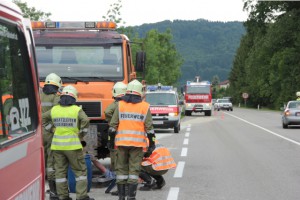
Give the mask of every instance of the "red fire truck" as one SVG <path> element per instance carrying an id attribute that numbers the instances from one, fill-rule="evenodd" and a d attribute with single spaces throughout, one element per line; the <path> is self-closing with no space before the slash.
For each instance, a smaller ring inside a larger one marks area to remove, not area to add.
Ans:
<path id="1" fill-rule="evenodd" d="M 37 79 L 37 75 L 33 40 L 30 21 L 22 18 L 21 10 L 14 4 L 7 1 L 1 0 L 0 4 L 0 98 L 0 192 L 0 200 L 14 200 L 33 199 L 40 200 L 45 199 L 44 192 L 44 159 L 41 129 L 41 114 L 39 97 L 38 92 L 39 84 Z"/>
<path id="2" fill-rule="evenodd" d="M 186 116 L 190 116 L 193 112 L 204 112 L 206 117 L 207 116 L 211 116 L 212 110 L 212 86 L 210 82 L 208 81 L 200 81 L 200 77 L 197 76 L 194 81 L 187 81 L 186 85 L 185 85 L 183 93 L 184 93 L 185 107 L 185 114 Z"/>

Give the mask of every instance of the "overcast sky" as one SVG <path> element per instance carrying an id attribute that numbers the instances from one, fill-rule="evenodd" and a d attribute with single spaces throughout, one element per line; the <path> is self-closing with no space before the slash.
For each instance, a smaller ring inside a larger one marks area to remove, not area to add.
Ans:
<path id="1" fill-rule="evenodd" d="M 121 16 L 122 20 L 126 22 L 125 26 L 141 25 L 145 23 L 154 23 L 166 20 L 175 20 L 173 19 L 187 20 L 206 19 L 212 21 L 246 21 L 247 17 L 247 13 L 243 11 L 243 0 L 146 0 L 148 1 L 140 0 L 122 0 Z M 52 14 L 50 19 L 56 21 L 96 21 L 103 20 L 102 16 L 106 14 L 112 4 L 118 1 L 116 0 L 20 0 L 27 3 L 29 7 L 33 7 L 44 12 L 49 12 Z"/>

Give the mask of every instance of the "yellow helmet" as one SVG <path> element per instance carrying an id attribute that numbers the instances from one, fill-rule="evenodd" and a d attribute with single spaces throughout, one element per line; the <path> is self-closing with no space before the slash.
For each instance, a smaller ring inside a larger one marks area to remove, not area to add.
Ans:
<path id="1" fill-rule="evenodd" d="M 64 87 L 62 91 L 62 94 L 60 95 L 67 95 L 73 97 L 77 100 L 78 94 L 78 93 L 75 87 L 71 85 L 68 85 Z"/>
<path id="2" fill-rule="evenodd" d="M 118 82 L 113 86 L 112 95 L 113 93 L 113 97 L 119 97 L 125 95 L 127 87 L 127 85 L 122 82 Z"/>
<path id="3" fill-rule="evenodd" d="M 45 81 L 45 85 L 54 85 L 60 88 L 62 85 L 62 81 L 60 77 L 56 74 L 55 73 L 51 73 L 46 77 Z"/>
<path id="4" fill-rule="evenodd" d="M 134 79 L 136 80 L 131 81 L 128 85 L 127 87 L 126 94 L 131 94 L 136 95 L 143 96 L 144 90 L 143 92 L 144 88 L 143 86 L 138 80 Z"/>
<path id="5" fill-rule="evenodd" d="M 297 93 L 296 91 L 296 96 L 299 97 L 300 97 L 300 91 L 298 91 Z"/>

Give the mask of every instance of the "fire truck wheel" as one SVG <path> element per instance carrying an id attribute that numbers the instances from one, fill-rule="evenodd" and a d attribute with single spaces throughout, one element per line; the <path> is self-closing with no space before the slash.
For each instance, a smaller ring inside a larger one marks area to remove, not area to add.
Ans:
<path id="1" fill-rule="evenodd" d="M 205 116 L 211 116 L 211 111 L 205 111 Z"/>
<path id="2" fill-rule="evenodd" d="M 180 124 L 174 127 L 174 133 L 179 133 L 180 128 Z"/>
<path id="3" fill-rule="evenodd" d="M 191 112 L 189 111 L 185 111 L 185 115 L 187 116 L 191 116 Z"/>

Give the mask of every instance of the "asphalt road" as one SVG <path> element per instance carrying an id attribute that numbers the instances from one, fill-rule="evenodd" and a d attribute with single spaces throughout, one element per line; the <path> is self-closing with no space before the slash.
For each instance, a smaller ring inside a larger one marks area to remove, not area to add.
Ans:
<path id="1" fill-rule="evenodd" d="M 281 126 L 281 119 L 280 112 L 266 111 L 235 108 L 233 111 L 214 111 L 211 117 L 204 116 L 203 114 L 198 114 L 186 117 L 182 121 L 181 130 L 179 134 L 175 134 L 172 130 L 157 130 L 157 140 L 169 148 L 177 164 L 177 168 L 169 171 L 165 176 L 167 184 L 162 190 L 156 191 L 137 191 L 137 200 L 147 200 L 151 199 L 156 200 L 203 200 L 300 200 L 300 127 L 295 127 L 284 130 Z M 97 200 L 107 199 L 107 200 L 119 198 L 104 192 L 106 188 L 99 184 L 93 184 L 89 195 Z M 70 195 L 75 199 L 74 193 Z"/>

